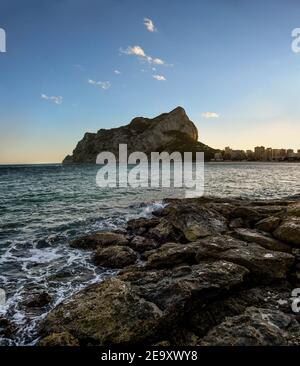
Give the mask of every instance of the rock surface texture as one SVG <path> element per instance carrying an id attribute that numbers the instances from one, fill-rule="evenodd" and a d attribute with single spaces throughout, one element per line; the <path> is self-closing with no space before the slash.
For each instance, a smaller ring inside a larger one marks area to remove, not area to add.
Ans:
<path id="1" fill-rule="evenodd" d="M 178 107 L 172 111 L 158 116 L 152 119 L 140 117 L 134 118 L 128 125 L 108 130 L 102 129 L 95 133 L 86 133 L 83 138 L 77 145 L 71 156 L 69 155 L 63 160 L 63 164 L 94 163 L 95 165 L 97 156 L 100 152 L 107 151 L 114 153 L 117 158 L 119 155 L 119 144 L 127 144 L 129 154 L 135 151 L 145 152 L 149 157 L 151 152 L 160 152 L 165 151 L 171 153 L 176 151 L 181 152 L 205 152 L 205 159 L 209 160 L 213 157 L 215 150 L 198 141 L 198 132 L 196 127 L 192 121 L 190 121 L 183 108 Z"/>
<path id="2" fill-rule="evenodd" d="M 225 199 L 205 197 L 197 199 L 166 200 L 166 206 L 148 219 L 131 220 L 123 233 L 97 233 L 85 236 L 71 243 L 72 247 L 94 250 L 90 258 L 101 267 L 122 269 L 118 274 L 98 284 L 93 284 L 56 307 L 40 324 L 40 345 L 199 345 L 203 346 L 222 345 L 246 346 L 251 345 L 300 345 L 300 318 L 292 304 L 292 290 L 300 286 L 300 265 L 299 198 L 271 201 L 254 201 L 243 199 Z"/>

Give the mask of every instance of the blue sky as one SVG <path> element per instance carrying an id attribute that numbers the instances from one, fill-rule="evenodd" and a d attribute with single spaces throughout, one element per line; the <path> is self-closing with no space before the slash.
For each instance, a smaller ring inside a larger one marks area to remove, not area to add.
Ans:
<path id="1" fill-rule="evenodd" d="M 30 0 L 24 1 L 0 0 L 0 27 L 6 30 L 8 52 L 0 54 L 0 163 L 60 162 L 66 154 L 70 153 L 86 131 L 96 131 L 101 128 L 111 128 L 127 123 L 136 116 L 152 117 L 181 105 L 198 127 L 200 140 L 216 148 L 227 146 L 246 149 L 259 145 L 300 149 L 300 55 L 291 51 L 291 31 L 300 26 L 300 2 L 296 0 L 267 0 L 263 1 L 231 0 L 73 0 Z M 148 29 L 144 22 L 145 18 L 152 19 L 155 29 L 148 21 Z"/>

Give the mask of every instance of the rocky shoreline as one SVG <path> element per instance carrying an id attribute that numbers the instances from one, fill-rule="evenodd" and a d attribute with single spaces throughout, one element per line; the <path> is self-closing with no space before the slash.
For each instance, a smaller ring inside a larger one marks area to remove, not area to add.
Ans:
<path id="1" fill-rule="evenodd" d="M 224 199 L 209 197 L 178 200 L 166 200 L 166 206 L 155 212 L 149 220 L 143 218 L 129 221 L 126 230 L 115 232 L 100 232 L 79 238 L 70 243 L 71 247 L 84 250 L 94 250 L 91 259 L 97 266 L 120 269 L 116 276 L 88 287 L 56 307 L 41 323 L 39 330 L 41 346 L 76 345 L 194 345 L 300 345 L 300 313 L 293 311 L 292 291 L 300 286 L 300 195 L 285 200 L 268 200 Z"/>

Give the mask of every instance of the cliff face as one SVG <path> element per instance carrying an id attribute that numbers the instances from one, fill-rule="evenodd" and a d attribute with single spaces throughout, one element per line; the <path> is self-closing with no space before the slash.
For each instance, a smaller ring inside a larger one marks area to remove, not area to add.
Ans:
<path id="1" fill-rule="evenodd" d="M 213 155 L 215 150 L 199 142 L 198 141 L 198 131 L 194 124 L 188 117 L 183 108 L 179 107 L 168 113 L 162 114 L 152 119 L 140 117 L 133 119 L 130 124 L 121 127 L 108 130 L 101 129 L 96 133 L 86 133 L 83 139 L 77 145 L 72 156 L 68 155 L 63 162 L 64 164 L 85 163 L 95 163 L 97 155 L 103 151 L 109 151 L 118 156 L 119 144 L 127 144 L 129 153 L 136 151 L 144 152 L 148 155 L 152 152 L 159 152 L 164 151 L 171 152 L 175 151 L 184 152 L 193 152 L 197 151 L 201 152 L 205 152 L 205 158 L 210 159 Z"/>

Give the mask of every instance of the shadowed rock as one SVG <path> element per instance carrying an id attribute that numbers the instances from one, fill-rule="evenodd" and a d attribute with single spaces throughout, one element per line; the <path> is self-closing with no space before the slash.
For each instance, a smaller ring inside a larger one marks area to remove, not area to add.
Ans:
<path id="1" fill-rule="evenodd" d="M 300 340 L 300 326 L 298 322 L 294 320 L 289 316 L 279 311 L 274 310 L 250 307 L 242 315 L 230 318 L 210 331 L 207 336 L 204 337 L 199 345 L 212 346 L 277 346 L 298 344 Z"/>
<path id="2" fill-rule="evenodd" d="M 278 217 L 274 216 L 270 216 L 260 221 L 256 224 L 256 228 L 259 230 L 271 233 L 277 229 L 281 222 L 281 219 Z"/>
<path id="3" fill-rule="evenodd" d="M 137 259 L 137 255 L 134 250 L 128 247 L 122 246 L 112 246 L 105 248 L 98 248 L 92 257 L 92 261 L 95 265 L 110 268 L 123 268 L 130 265 L 135 263 Z"/>

